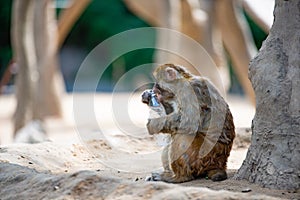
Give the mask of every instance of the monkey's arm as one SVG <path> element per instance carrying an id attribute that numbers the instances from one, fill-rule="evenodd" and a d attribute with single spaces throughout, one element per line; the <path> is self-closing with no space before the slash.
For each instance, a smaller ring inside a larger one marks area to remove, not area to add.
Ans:
<path id="1" fill-rule="evenodd" d="M 173 113 L 162 117 L 156 118 L 148 119 L 147 127 L 149 134 L 166 133 L 172 133 L 177 132 L 180 126 L 181 118 L 181 114 L 179 113 Z"/>

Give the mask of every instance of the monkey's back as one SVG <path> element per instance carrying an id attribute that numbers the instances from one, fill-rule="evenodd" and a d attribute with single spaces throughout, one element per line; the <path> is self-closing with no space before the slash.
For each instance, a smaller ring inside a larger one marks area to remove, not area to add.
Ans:
<path id="1" fill-rule="evenodd" d="M 228 157 L 229 157 L 235 135 L 235 129 L 231 112 L 226 102 L 214 87 L 206 78 L 196 77 L 190 80 L 191 84 L 198 99 L 200 119 L 197 134 L 192 134 L 186 133 L 186 135 L 180 134 L 171 136 L 173 141 L 170 148 L 170 157 L 174 161 L 171 165 L 172 169 L 177 176 L 188 176 L 194 178 L 205 175 L 212 170 L 226 170 L 227 162 Z"/>
<path id="2" fill-rule="evenodd" d="M 212 138 L 218 138 L 218 142 L 228 144 L 232 143 L 235 136 L 235 128 L 232 115 L 228 105 L 224 99 L 217 90 L 211 82 L 207 79 L 200 77 L 194 77 L 190 82 L 198 99 L 200 119 L 198 131 L 200 135 L 204 133 L 208 136 L 213 135 Z"/>

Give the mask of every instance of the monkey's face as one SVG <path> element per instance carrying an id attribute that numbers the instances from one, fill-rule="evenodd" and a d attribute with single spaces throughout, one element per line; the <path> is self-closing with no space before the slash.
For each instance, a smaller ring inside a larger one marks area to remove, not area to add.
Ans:
<path id="1" fill-rule="evenodd" d="M 148 105 L 149 106 L 150 104 L 153 93 L 154 93 L 158 102 L 164 106 L 165 110 L 167 115 L 171 113 L 175 110 L 176 110 L 175 98 L 175 94 L 171 92 L 160 87 L 159 84 L 155 83 L 152 89 L 153 90 L 147 90 L 143 92 L 142 97 L 142 102 Z"/>
<path id="2" fill-rule="evenodd" d="M 154 70 L 153 75 L 156 80 L 156 82 L 152 90 L 156 94 L 158 102 L 162 103 L 165 108 L 166 112 L 166 114 L 169 114 L 179 109 L 178 108 L 175 92 L 178 84 L 185 78 L 182 74 L 186 73 L 183 69 L 178 66 L 176 66 L 172 64 L 166 64 L 158 67 Z"/>
<path id="3" fill-rule="evenodd" d="M 159 102 L 163 103 L 168 102 L 174 100 L 175 96 L 174 92 L 172 92 L 170 85 L 173 85 L 173 81 L 174 82 L 179 79 L 180 79 L 180 74 L 173 68 L 171 67 L 175 67 L 174 65 L 170 64 L 167 64 L 157 67 L 153 73 L 155 80 L 156 78 L 156 83 L 154 84 L 153 91 L 156 95 Z"/>
<path id="4" fill-rule="evenodd" d="M 164 106 L 166 113 L 167 114 L 168 114 L 172 113 L 175 109 L 175 94 L 170 91 L 167 90 L 162 88 L 158 83 L 155 83 L 152 89 L 156 96 L 158 101 Z"/>
<path id="5" fill-rule="evenodd" d="M 160 103 L 167 102 L 173 100 L 175 96 L 172 92 L 162 88 L 158 83 L 155 83 L 152 90 L 156 94 L 157 98 Z"/>
<path id="6" fill-rule="evenodd" d="M 152 89 L 153 90 L 147 90 L 143 92 L 142 97 L 142 102 L 148 105 L 150 105 L 150 103 L 153 93 L 154 93 L 158 102 L 164 106 L 167 115 L 168 114 L 173 113 L 175 104 L 174 105 L 175 99 L 175 94 L 171 92 L 160 87 L 159 84 L 155 83 Z"/>
<path id="7" fill-rule="evenodd" d="M 153 75 L 156 80 L 156 82 L 152 90 L 154 93 L 158 102 L 162 104 L 165 108 L 166 112 L 166 114 L 169 114 L 177 110 L 178 110 L 178 106 L 177 99 L 178 97 L 181 98 L 179 97 L 181 96 L 176 97 L 176 95 L 181 95 L 176 92 L 180 87 L 184 87 L 183 83 L 189 81 L 187 80 L 193 76 L 189 73 L 183 68 L 179 66 L 172 64 L 165 64 L 158 67 L 154 70 Z M 149 105 L 151 95 L 150 92 L 145 91 L 142 96 L 142 102 Z"/>

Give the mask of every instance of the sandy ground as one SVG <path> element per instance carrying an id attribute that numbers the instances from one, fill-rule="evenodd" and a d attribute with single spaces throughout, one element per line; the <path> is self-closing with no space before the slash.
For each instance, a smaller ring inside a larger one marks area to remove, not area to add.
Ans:
<path id="1" fill-rule="evenodd" d="M 60 189 L 65 192 L 79 187 L 81 193 L 84 188 L 91 191 L 92 196 L 97 196 L 97 181 L 90 181 L 90 171 L 96 174 L 92 176 L 107 177 L 112 188 L 117 187 L 110 199 L 115 199 L 122 196 L 121 200 L 136 197 L 148 187 L 162 187 L 160 193 L 167 194 L 170 188 L 175 188 L 174 184 L 145 183 L 144 179 L 152 171 L 161 170 L 160 153 L 162 147 L 157 144 L 157 140 L 146 133 L 145 126 L 148 114 L 147 107 L 141 103 L 138 95 L 124 94 L 111 95 L 107 94 L 78 94 L 73 96 L 69 95 L 62 97 L 64 115 L 62 119 L 48 119 L 45 126 L 50 142 L 35 144 L 13 144 L 12 135 L 12 123 L 11 119 L 15 105 L 15 101 L 12 96 L 0 96 L 0 139 L 1 143 L 0 154 L 0 162 L 10 168 L 15 169 L 14 173 L 25 170 L 30 176 L 39 177 L 34 180 L 45 185 L 49 184 L 56 190 Z M 182 190 L 188 195 L 181 199 L 190 199 L 190 194 L 196 194 L 200 189 L 190 193 L 186 192 L 192 188 L 200 188 L 204 187 L 216 190 L 223 190 L 236 192 L 228 195 L 238 195 L 231 199 L 266 199 L 266 197 L 255 197 L 262 194 L 285 199 L 300 199 L 299 193 L 292 191 L 271 190 L 243 181 L 237 181 L 233 179 L 233 175 L 242 163 L 246 155 L 250 140 L 250 133 L 247 128 L 251 126 L 254 110 L 243 97 L 229 96 L 228 101 L 233 114 L 238 136 L 236 140 L 228 162 L 228 171 L 229 179 L 217 183 L 210 180 L 201 179 L 185 183 L 178 184 L 177 192 Z M 0 168 L 0 178 L 4 188 L 0 194 L 10 200 L 10 184 L 18 185 L 10 177 L 3 176 L 3 169 Z M 66 192 L 43 196 L 47 199 L 74 199 L 79 193 Z M 65 178 L 75 184 L 71 187 L 52 186 L 54 180 L 64 180 Z M 129 195 L 120 188 L 120 184 L 126 187 L 135 188 L 144 185 L 144 189 L 138 189 Z M 30 194 L 40 193 L 41 187 L 27 189 L 20 198 Z M 78 180 L 72 176 L 82 170 L 88 170 L 89 173 L 82 175 L 82 179 L 76 186 Z M 149 189 L 149 198 L 142 195 L 139 199 L 147 199 L 154 198 L 156 193 Z M 87 194 L 80 193 L 79 199 L 89 199 Z M 26 187 L 27 182 L 22 181 L 18 187 Z M 160 196 L 156 198 L 171 199 L 172 195 L 167 198 Z M 219 193 L 215 199 L 222 199 Z M 30 171 L 31 168 L 38 171 Z M 103 197 L 109 199 L 108 195 Z M 223 192 L 225 198 L 227 194 Z"/>
<path id="2" fill-rule="evenodd" d="M 143 136 L 147 135 L 145 128 L 146 121 L 148 116 L 148 110 L 146 106 L 140 102 L 140 98 L 139 94 L 134 95 L 125 93 L 116 95 L 108 94 L 84 94 L 66 95 L 62 97 L 63 118 L 60 119 L 54 118 L 46 120 L 46 127 L 48 134 L 48 138 L 55 143 L 64 144 L 80 143 L 82 139 L 92 139 L 97 136 L 97 132 L 101 131 L 105 134 L 109 134 L 112 132 L 126 132 L 131 131 L 131 134 L 138 131 Z M 0 144 L 9 144 L 13 143 L 13 128 L 12 119 L 16 103 L 13 95 L 0 96 Z M 244 98 L 240 96 L 228 96 L 227 100 L 233 115 L 236 128 L 247 128 L 251 127 L 251 122 L 255 112 L 254 107 Z M 80 105 L 85 103 L 90 105 L 90 100 L 93 104 L 92 111 L 88 111 L 86 105 Z M 74 111 L 73 106 L 76 106 L 82 108 Z M 74 101 L 76 105 L 72 105 Z"/>

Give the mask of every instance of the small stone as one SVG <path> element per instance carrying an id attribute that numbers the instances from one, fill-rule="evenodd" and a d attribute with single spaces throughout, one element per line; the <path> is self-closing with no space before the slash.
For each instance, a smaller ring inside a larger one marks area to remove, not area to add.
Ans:
<path id="1" fill-rule="evenodd" d="M 58 190 L 59 188 L 59 186 L 54 186 L 54 190 Z"/>
<path id="2" fill-rule="evenodd" d="M 285 170 L 284 169 L 284 173 L 293 173 L 294 171 L 294 169 L 290 168 L 289 168 Z"/>
<path id="3" fill-rule="evenodd" d="M 275 169 L 272 163 L 270 163 L 267 165 L 267 169 L 266 170 L 268 174 L 273 175 L 275 171 Z"/>
<path id="4" fill-rule="evenodd" d="M 135 180 L 136 181 L 138 181 L 139 180 L 138 176 Z"/>
<path id="5" fill-rule="evenodd" d="M 269 144 L 267 142 L 263 142 L 263 146 L 267 146 Z"/>
<path id="6" fill-rule="evenodd" d="M 32 162 L 28 162 L 28 164 L 34 164 Z"/>
<path id="7" fill-rule="evenodd" d="M 243 191 L 241 192 L 246 193 L 251 192 L 253 190 L 250 188 L 245 188 L 241 190 Z"/>

